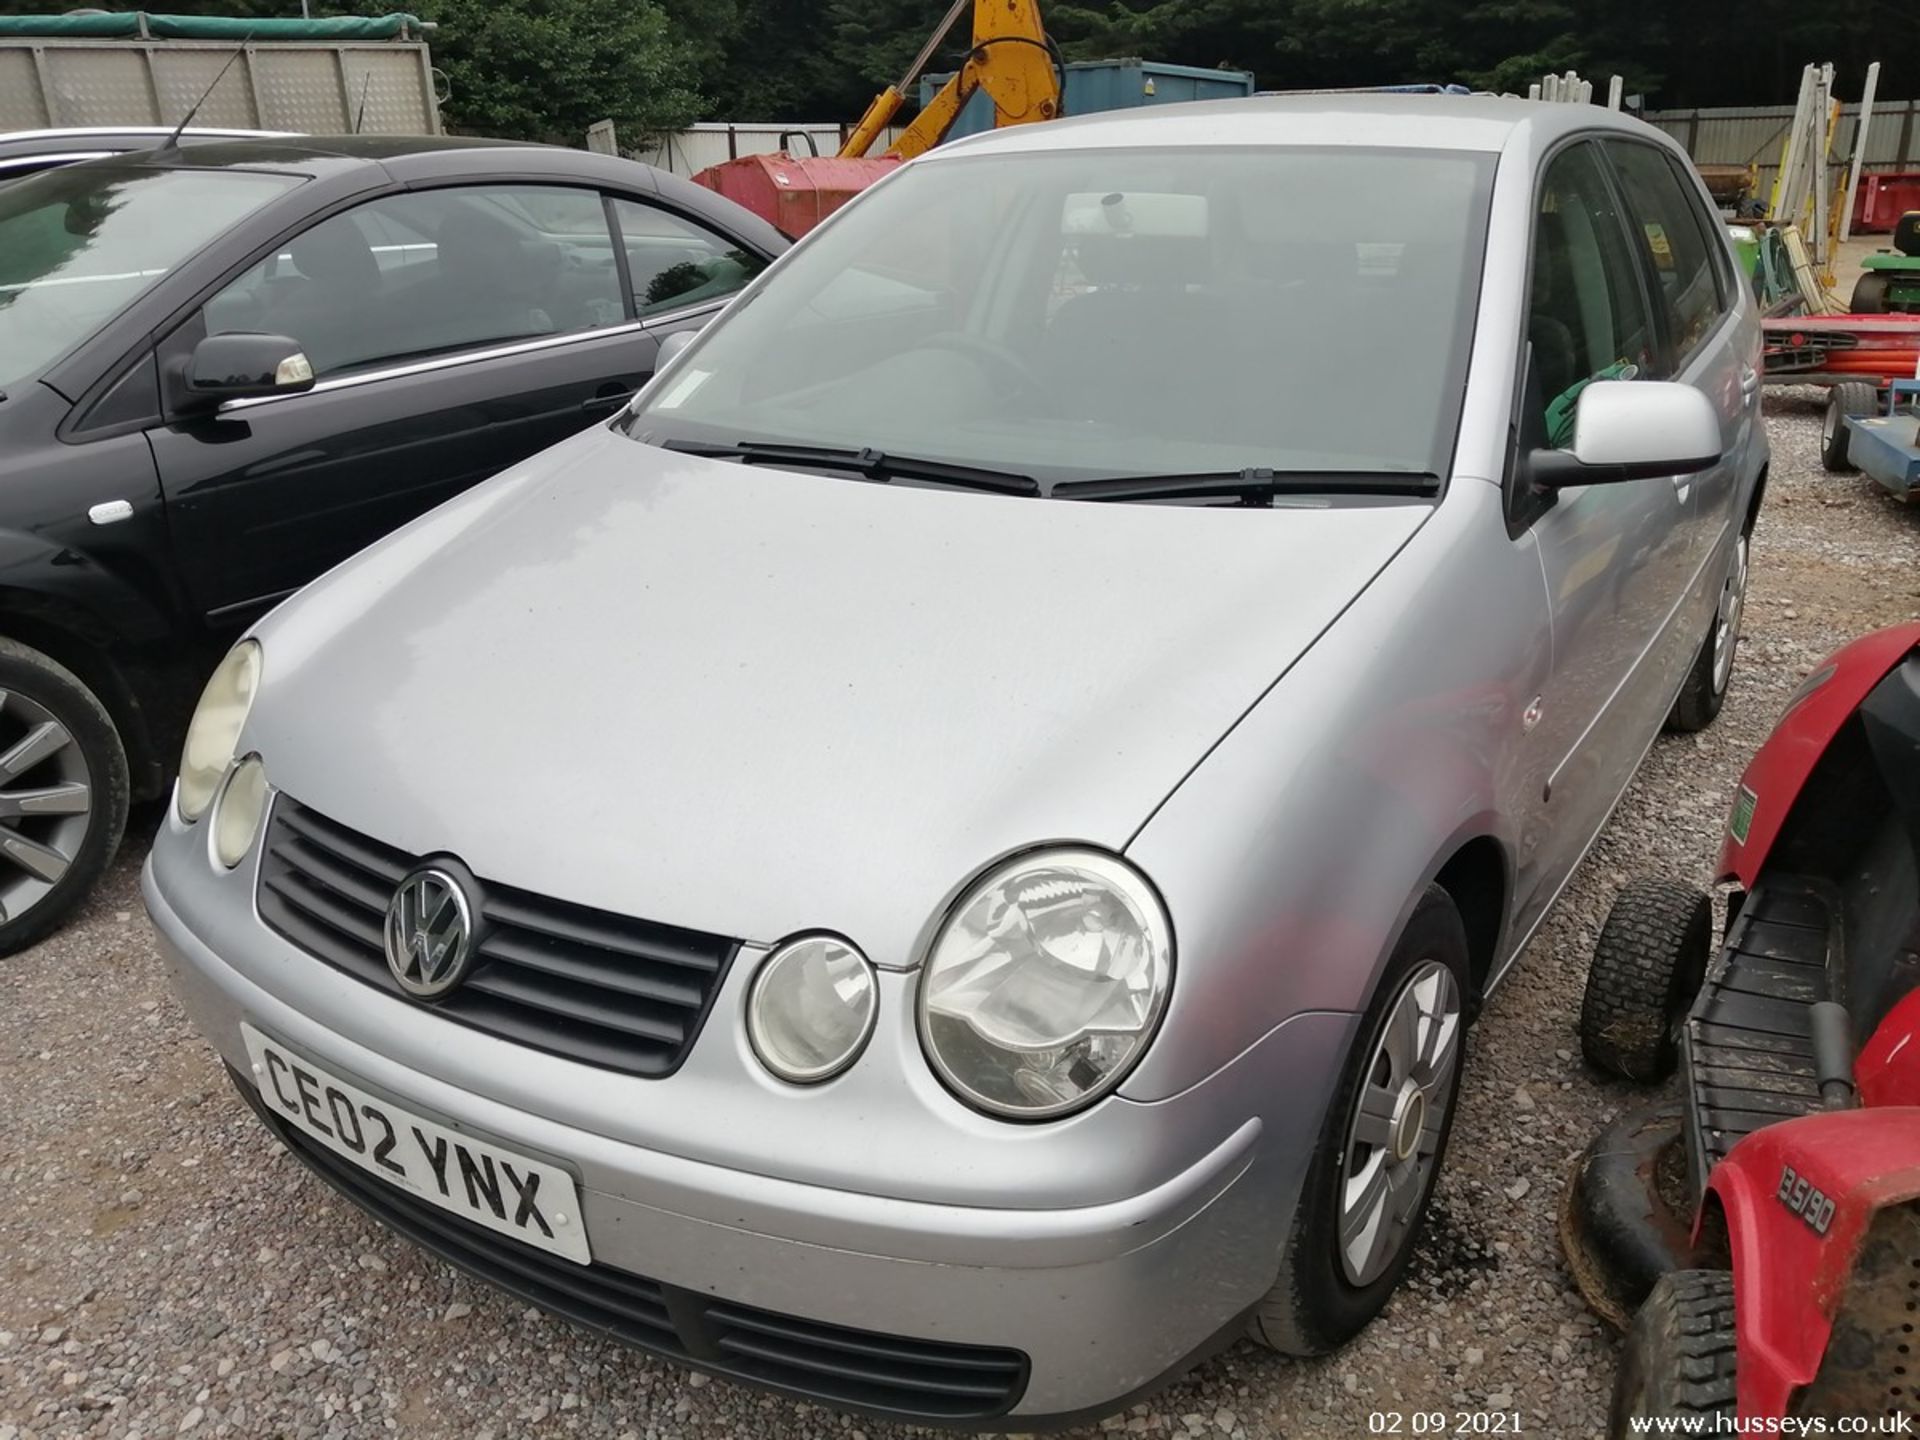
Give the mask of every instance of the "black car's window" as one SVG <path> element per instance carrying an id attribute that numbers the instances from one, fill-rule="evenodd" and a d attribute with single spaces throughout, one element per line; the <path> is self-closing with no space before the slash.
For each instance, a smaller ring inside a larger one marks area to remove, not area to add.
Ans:
<path id="1" fill-rule="evenodd" d="M 588 331 L 627 319 L 604 209 L 598 192 L 562 187 L 466 187 L 385 197 L 335 216 L 314 227 L 245 272 L 205 305 L 207 332 L 249 331 L 283 335 L 298 341 L 321 376 L 407 359 L 531 338 Z"/>
<path id="2" fill-rule="evenodd" d="M 638 313 L 643 316 L 728 295 L 740 289 L 767 263 L 728 239 L 658 207 L 626 200 L 615 200 L 614 209 L 628 263 Z"/>
<path id="3" fill-rule="evenodd" d="M 1599 159 L 1590 144 L 1578 144 L 1552 159 L 1543 179 L 1534 237 L 1527 330 L 1546 437 L 1554 447 L 1571 443 L 1577 396 L 1592 380 L 1644 378 L 1655 357 L 1654 334 L 1625 228 Z"/>
<path id="4" fill-rule="evenodd" d="M 1664 310 L 1672 351 L 1670 364 L 1676 371 L 1713 328 L 1722 314 L 1722 296 L 1698 205 L 1693 201 L 1666 160 L 1664 152 L 1653 145 L 1610 141 L 1606 145 L 1619 173 L 1632 219 L 1631 225 L 1657 278 L 1659 300 Z"/>
<path id="5" fill-rule="evenodd" d="M 103 163 L 45 171 L 0 187 L 0 390 L 32 375 L 93 334 L 155 284 L 177 264 L 213 242 L 233 224 L 300 182 L 296 177 L 253 172 L 127 168 Z"/>

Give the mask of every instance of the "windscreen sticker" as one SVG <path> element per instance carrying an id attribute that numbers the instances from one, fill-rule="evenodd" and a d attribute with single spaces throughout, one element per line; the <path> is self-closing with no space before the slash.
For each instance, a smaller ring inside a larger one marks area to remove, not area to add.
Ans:
<path id="1" fill-rule="evenodd" d="M 675 380 L 666 391 L 654 404 L 655 410 L 671 410 L 677 408 L 694 394 L 697 390 L 713 373 L 695 368 Z"/>
<path id="2" fill-rule="evenodd" d="M 1747 841 L 1757 804 L 1757 794 L 1743 785 L 1737 793 L 1728 828 L 1731 836 L 1737 843 L 1744 845 Z"/>

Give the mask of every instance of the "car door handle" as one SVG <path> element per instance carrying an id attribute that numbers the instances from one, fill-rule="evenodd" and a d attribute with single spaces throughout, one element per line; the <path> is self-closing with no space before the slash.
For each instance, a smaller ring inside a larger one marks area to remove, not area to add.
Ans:
<path id="1" fill-rule="evenodd" d="M 580 409 L 582 413 L 591 414 L 610 413 L 623 407 L 638 392 L 634 389 L 618 388 L 605 388 L 581 403 Z"/>
<path id="2" fill-rule="evenodd" d="M 1760 372 L 1751 367 L 1743 367 L 1740 374 L 1740 386 L 1743 397 L 1751 398 L 1760 385 L 1761 379 Z"/>

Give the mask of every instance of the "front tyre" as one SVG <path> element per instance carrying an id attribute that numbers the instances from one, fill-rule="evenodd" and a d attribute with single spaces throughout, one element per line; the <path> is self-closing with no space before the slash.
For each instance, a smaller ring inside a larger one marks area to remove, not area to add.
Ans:
<path id="1" fill-rule="evenodd" d="M 128 768 L 121 740 L 104 706 L 72 672 L 41 652 L 0 637 L 0 956 L 12 954 L 51 933 L 89 892 L 116 851 L 126 823 L 129 795 Z"/>
<path id="2" fill-rule="evenodd" d="M 1322 1355 L 1345 1343 L 1379 1312 L 1400 1280 L 1421 1229 L 1446 1146 L 1462 1076 L 1468 951 L 1464 925 L 1449 895 L 1438 886 L 1428 886 L 1386 966 L 1315 1150 L 1281 1260 L 1279 1277 L 1252 1320 L 1253 1338 L 1282 1353 L 1298 1356 Z"/>
<path id="3" fill-rule="evenodd" d="M 1611 1409 L 1608 1434 L 1616 1440 L 1656 1433 L 1645 1421 L 1684 1416 L 1693 1420 L 1701 1434 L 1730 1433 L 1736 1410 L 1736 1341 L 1733 1276 L 1725 1271 L 1679 1270 L 1661 1276 L 1636 1315 L 1623 1347 Z M 1728 1423 L 1721 1430 L 1719 1416 Z"/>
<path id="4" fill-rule="evenodd" d="M 1849 417 L 1864 417 L 1874 415 L 1880 409 L 1877 388 L 1864 382 L 1848 381 L 1831 387 L 1823 417 L 1821 448 L 1823 468 L 1830 473 L 1851 473 L 1855 468 L 1849 454 L 1850 431 L 1846 421 Z"/>
<path id="5" fill-rule="evenodd" d="M 1750 573 L 1750 535 L 1745 529 L 1738 535 L 1712 622 L 1668 718 L 1667 729 L 1689 734 L 1707 728 L 1721 711 L 1727 693 L 1739 640 Z"/>

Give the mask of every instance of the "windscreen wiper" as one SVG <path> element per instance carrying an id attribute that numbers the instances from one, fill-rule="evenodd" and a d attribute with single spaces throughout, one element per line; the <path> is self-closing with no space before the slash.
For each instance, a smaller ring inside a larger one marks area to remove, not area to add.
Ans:
<path id="1" fill-rule="evenodd" d="M 869 447 L 853 448 L 827 447 L 749 440 L 728 443 L 670 440 L 663 443 L 664 449 L 710 458 L 732 459 L 742 463 L 759 463 L 828 469 L 859 474 L 871 480 L 911 479 L 1009 495 L 1040 495 L 1040 486 L 1032 476 L 1002 470 L 901 455 Z"/>
<path id="2" fill-rule="evenodd" d="M 1249 504 L 1262 501 L 1270 505 L 1275 497 L 1295 495 L 1362 495 L 1429 497 L 1439 493 L 1439 477 L 1429 473 L 1385 471 L 1285 470 L 1258 467 L 1233 471 L 1132 475 L 1056 482 L 1050 493 L 1056 498 L 1118 501 L 1151 499 L 1217 496 L 1234 496 Z"/>

